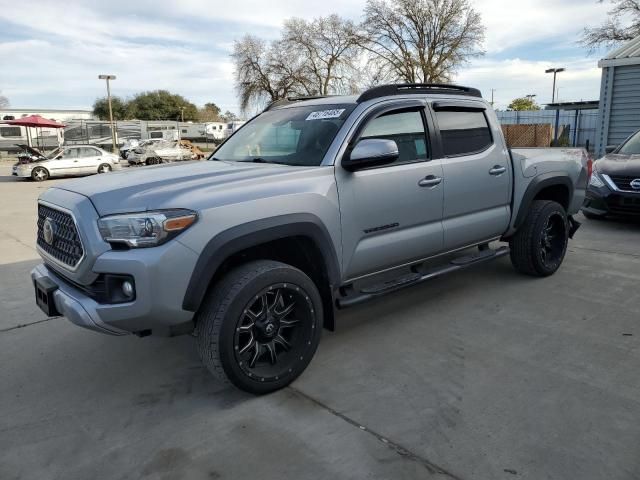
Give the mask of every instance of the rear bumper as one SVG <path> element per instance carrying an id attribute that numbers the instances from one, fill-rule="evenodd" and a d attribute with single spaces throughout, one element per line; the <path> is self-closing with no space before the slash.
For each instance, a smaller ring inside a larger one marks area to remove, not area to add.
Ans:
<path id="1" fill-rule="evenodd" d="M 629 193 L 617 191 L 613 191 L 606 186 L 598 188 L 590 186 L 587 191 L 582 210 L 590 214 L 602 216 L 608 215 L 623 216 L 640 216 L 640 193 Z"/>

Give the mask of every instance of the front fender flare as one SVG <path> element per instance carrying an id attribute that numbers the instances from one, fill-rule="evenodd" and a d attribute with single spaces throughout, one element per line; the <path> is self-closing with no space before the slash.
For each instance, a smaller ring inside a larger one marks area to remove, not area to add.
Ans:
<path id="1" fill-rule="evenodd" d="M 330 234 L 320 219 L 313 214 L 289 214 L 253 221 L 233 227 L 218 234 L 208 242 L 201 253 L 191 276 L 184 298 L 182 308 L 188 311 L 197 312 L 205 296 L 210 283 L 221 264 L 232 255 L 246 249 L 271 241 L 289 237 L 300 236 L 309 237 L 317 246 L 322 254 L 325 267 L 331 284 L 338 285 L 340 277 L 338 259 Z"/>

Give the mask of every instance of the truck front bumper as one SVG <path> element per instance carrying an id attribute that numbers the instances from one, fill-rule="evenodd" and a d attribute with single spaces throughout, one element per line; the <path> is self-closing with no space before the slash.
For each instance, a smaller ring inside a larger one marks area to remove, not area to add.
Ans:
<path id="1" fill-rule="evenodd" d="M 101 318 L 98 312 L 99 304 L 95 301 L 87 296 L 60 277 L 51 272 L 43 263 L 32 270 L 31 275 L 32 281 L 35 287 L 37 281 L 48 280 L 55 285 L 56 289 L 51 293 L 51 297 L 54 303 L 52 310 L 65 317 L 73 323 L 79 326 L 102 333 L 114 335 L 124 335 L 130 332 L 106 324 Z"/>
<path id="2" fill-rule="evenodd" d="M 160 246 L 144 249 L 133 249 L 126 251 L 110 250 L 100 255 L 93 264 L 92 272 L 98 276 L 91 285 L 79 284 L 58 269 L 42 264 L 32 270 L 31 276 L 36 292 L 36 302 L 50 315 L 60 314 L 75 324 L 94 331 L 115 335 L 129 334 L 171 336 L 192 331 L 194 313 L 182 309 L 182 301 L 197 257 L 195 253 L 176 240 Z M 123 301 L 121 297 L 114 300 L 109 290 L 101 286 L 99 280 L 108 277 L 130 277 L 136 291 L 132 301 Z M 42 307 L 42 284 L 51 292 L 46 295 L 51 300 L 49 308 Z"/>

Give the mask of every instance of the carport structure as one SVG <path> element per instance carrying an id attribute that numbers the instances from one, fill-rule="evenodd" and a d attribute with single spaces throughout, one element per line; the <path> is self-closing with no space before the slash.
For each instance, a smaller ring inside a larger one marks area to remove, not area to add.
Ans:
<path id="1" fill-rule="evenodd" d="M 51 128 L 58 129 L 63 128 L 66 126 L 53 120 L 46 119 L 39 115 L 31 115 L 15 120 L 4 121 L 4 123 L 11 125 L 27 127 L 27 142 L 30 147 L 33 147 L 32 137 L 30 131 L 31 128 L 40 128 L 40 136 L 36 137 L 38 141 L 38 148 L 40 148 L 39 138 L 42 137 L 42 128 Z M 58 146 L 60 146 L 60 142 L 58 137 Z"/>
<path id="2" fill-rule="evenodd" d="M 640 35 L 609 54 L 597 64 L 602 70 L 599 114 L 596 151 L 597 156 L 603 155 L 607 146 L 619 145 L 629 136 L 640 128 Z"/>

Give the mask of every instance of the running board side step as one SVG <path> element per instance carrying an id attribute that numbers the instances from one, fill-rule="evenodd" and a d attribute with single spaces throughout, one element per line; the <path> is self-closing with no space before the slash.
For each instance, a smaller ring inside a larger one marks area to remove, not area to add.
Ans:
<path id="1" fill-rule="evenodd" d="M 477 264 L 496 259 L 509 254 L 509 247 L 504 246 L 495 250 L 489 249 L 482 249 L 474 254 L 456 258 L 444 265 L 423 273 L 416 272 L 384 283 L 366 288 L 355 294 L 336 299 L 336 304 L 339 309 L 351 307 L 398 290 L 424 282 Z"/>

